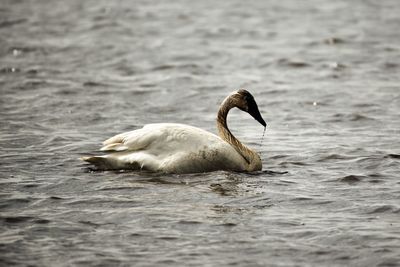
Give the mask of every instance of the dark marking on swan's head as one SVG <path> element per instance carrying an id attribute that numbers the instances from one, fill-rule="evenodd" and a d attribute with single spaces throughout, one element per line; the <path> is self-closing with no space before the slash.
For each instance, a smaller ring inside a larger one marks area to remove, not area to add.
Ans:
<path id="1" fill-rule="evenodd" d="M 234 94 L 238 97 L 237 106 L 238 108 L 248 113 L 257 121 L 266 128 L 266 123 L 262 117 L 258 108 L 258 106 L 250 92 L 244 89 L 240 89 Z"/>

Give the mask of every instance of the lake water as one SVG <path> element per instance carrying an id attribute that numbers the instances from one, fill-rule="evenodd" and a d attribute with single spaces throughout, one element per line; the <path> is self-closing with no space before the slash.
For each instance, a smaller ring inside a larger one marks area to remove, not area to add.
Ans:
<path id="1" fill-rule="evenodd" d="M 87 1 L 29 1 L 3 0 L 0 5 L 0 230 L 0 265 L 47 266 L 400 266 L 400 258 L 400 1 L 373 1 L 284 0 L 280 1 L 155 1 L 151 0 Z M 215 118 L 219 105 L 227 94 L 242 87 L 252 92 L 268 125 L 263 142 L 263 128 L 247 114 L 234 109 L 230 114 L 229 124 L 234 134 L 247 145 L 259 151 L 263 161 L 263 171 L 251 174 L 226 172 L 184 175 L 169 175 L 126 172 L 90 172 L 78 157 L 96 154 L 102 141 L 115 134 L 135 129 L 152 122 L 176 122 L 193 125 L 216 133 Z"/>

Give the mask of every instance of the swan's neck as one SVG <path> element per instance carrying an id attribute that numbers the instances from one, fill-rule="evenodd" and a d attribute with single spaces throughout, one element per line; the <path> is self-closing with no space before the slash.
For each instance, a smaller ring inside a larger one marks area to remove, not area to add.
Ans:
<path id="1" fill-rule="evenodd" d="M 227 142 L 243 157 L 247 164 L 247 171 L 261 170 L 261 160 L 258 154 L 240 142 L 231 132 L 228 127 L 227 122 L 227 117 L 228 113 L 232 108 L 236 107 L 234 100 L 228 96 L 223 102 L 218 112 L 217 119 L 217 126 L 219 135 L 223 140 Z"/>

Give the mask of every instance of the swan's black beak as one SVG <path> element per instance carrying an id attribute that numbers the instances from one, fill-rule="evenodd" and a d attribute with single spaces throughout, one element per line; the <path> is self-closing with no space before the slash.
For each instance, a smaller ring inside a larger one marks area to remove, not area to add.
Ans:
<path id="1" fill-rule="evenodd" d="M 248 113 L 256 120 L 262 125 L 265 127 L 267 126 L 266 122 L 265 122 L 260 113 L 257 105 L 255 101 L 254 100 L 252 101 L 248 101 Z"/>

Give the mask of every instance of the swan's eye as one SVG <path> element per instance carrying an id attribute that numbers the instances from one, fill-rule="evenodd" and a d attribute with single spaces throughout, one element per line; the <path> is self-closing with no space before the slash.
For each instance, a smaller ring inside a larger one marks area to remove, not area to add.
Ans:
<path id="1" fill-rule="evenodd" d="M 254 102 L 254 98 L 250 95 L 246 94 L 244 97 L 244 99 L 248 104 L 252 102 L 253 100 Z"/>

